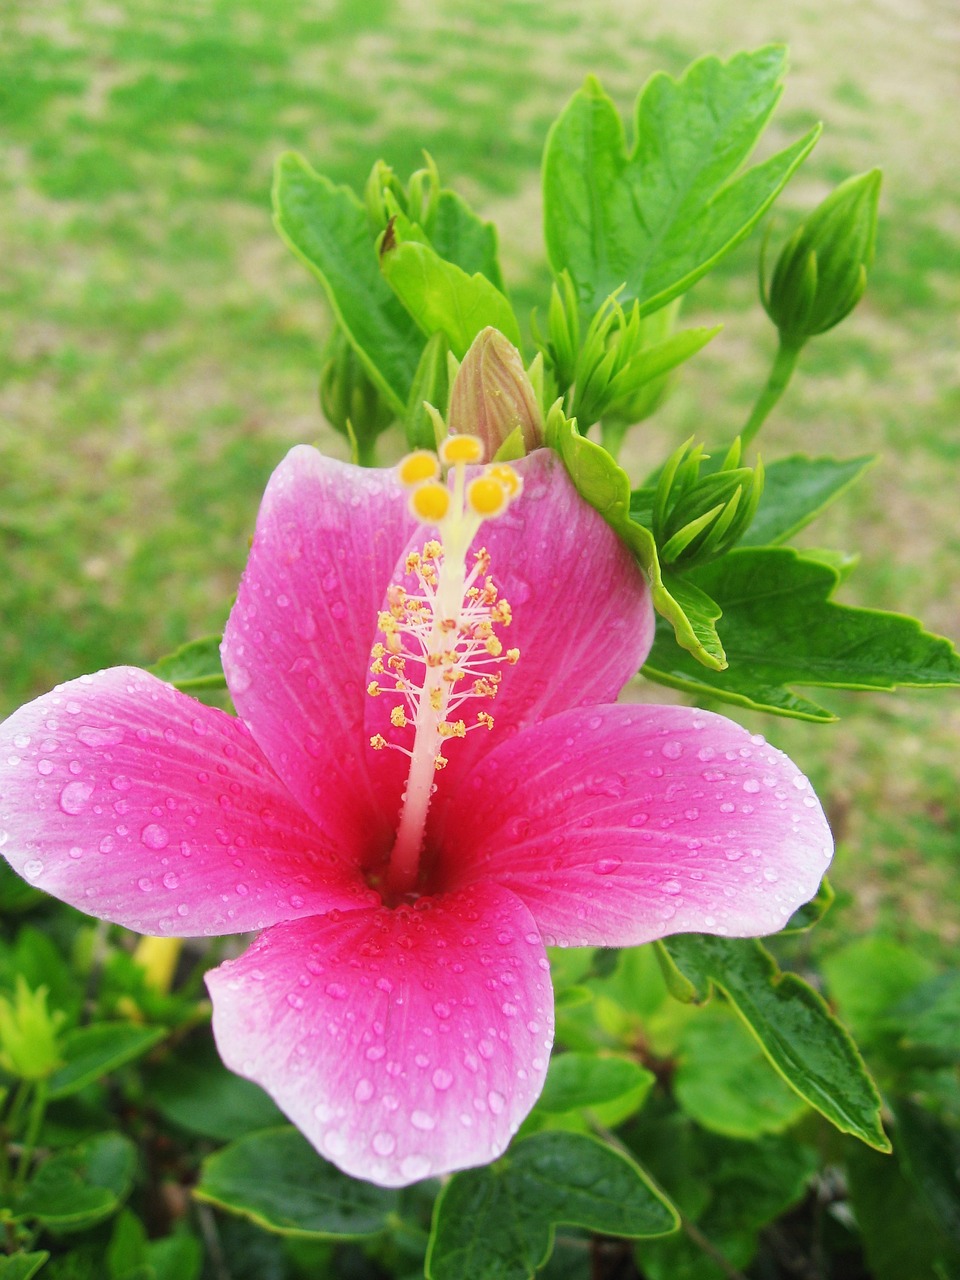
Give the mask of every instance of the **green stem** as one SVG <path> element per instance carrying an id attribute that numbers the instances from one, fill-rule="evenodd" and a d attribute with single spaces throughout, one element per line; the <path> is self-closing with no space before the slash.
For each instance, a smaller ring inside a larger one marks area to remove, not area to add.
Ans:
<path id="1" fill-rule="evenodd" d="M 789 345 L 782 338 L 767 381 L 755 404 L 748 420 L 740 434 L 742 447 L 746 449 L 753 440 L 766 418 L 784 393 L 794 371 L 803 344 Z"/>
<path id="2" fill-rule="evenodd" d="M 36 1082 L 21 1153 L 14 1184 L 15 1190 L 22 1187 L 28 1173 L 45 1113 L 47 1102 L 48 1082 L 44 1079 Z"/>

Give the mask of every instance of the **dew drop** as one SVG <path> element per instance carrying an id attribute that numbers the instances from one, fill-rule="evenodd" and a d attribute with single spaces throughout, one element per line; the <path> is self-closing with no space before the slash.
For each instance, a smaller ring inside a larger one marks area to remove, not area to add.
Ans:
<path id="1" fill-rule="evenodd" d="M 453 1075 L 449 1070 L 442 1068 L 438 1068 L 433 1072 L 432 1079 L 433 1086 L 439 1091 L 445 1091 L 453 1084 Z"/>
<path id="2" fill-rule="evenodd" d="M 358 1082 L 354 1091 L 354 1098 L 359 1103 L 364 1103 L 370 1100 L 374 1092 L 374 1087 L 371 1081 L 366 1078 L 361 1078 Z"/>
<path id="3" fill-rule="evenodd" d="M 760 791 L 761 787 L 759 780 L 752 778 L 748 778 L 742 784 L 744 792 L 751 794 L 755 794 Z"/>
<path id="4" fill-rule="evenodd" d="M 401 1162 L 400 1169 L 403 1176 L 412 1181 L 420 1180 L 429 1175 L 431 1168 L 431 1162 L 427 1157 L 417 1154 L 413 1154 L 404 1158 Z"/>
<path id="5" fill-rule="evenodd" d="M 421 1110 L 415 1110 L 411 1115 L 410 1120 L 413 1127 L 421 1131 L 428 1132 L 433 1130 L 436 1125 L 436 1121 L 435 1117 Z"/>
<path id="6" fill-rule="evenodd" d="M 95 748 L 117 745 L 122 742 L 124 735 L 122 728 L 115 726 L 100 727 L 84 725 L 77 730 L 76 736 L 79 741 L 88 747 Z"/>
<path id="7" fill-rule="evenodd" d="M 679 881 L 675 879 L 670 879 L 661 883 L 660 887 L 662 892 L 671 895 L 678 895 L 681 891 L 682 887 Z"/>
<path id="8" fill-rule="evenodd" d="M 81 782 L 72 782 L 63 787 L 59 797 L 59 805 L 62 811 L 69 815 L 75 815 L 80 813 L 86 808 L 93 791 L 93 785 Z"/>
<path id="9" fill-rule="evenodd" d="M 38 859 L 30 859 L 24 866 L 24 872 L 25 876 L 31 879 L 35 879 L 41 875 L 45 866 L 42 861 Z"/>
<path id="10" fill-rule="evenodd" d="M 598 859 L 594 865 L 594 873 L 605 876 L 611 874 L 622 865 L 622 861 L 619 857 L 612 856 Z"/>
<path id="11" fill-rule="evenodd" d="M 385 1157 L 391 1155 L 395 1149 L 396 1145 L 396 1141 L 395 1136 L 385 1131 L 379 1131 L 374 1136 L 372 1140 L 372 1144 L 373 1149 L 377 1154 Z"/>
<path id="12" fill-rule="evenodd" d="M 325 986 L 325 991 L 332 999 L 341 1000 L 346 998 L 348 993 L 346 986 L 338 982 L 330 982 Z"/>
<path id="13" fill-rule="evenodd" d="M 451 1009 L 445 1002 L 438 1002 L 433 1005 L 433 1011 L 437 1018 L 444 1020 L 448 1019 L 451 1015 Z"/>
<path id="14" fill-rule="evenodd" d="M 167 848 L 170 838 L 167 829 L 157 823 L 151 823 L 144 827 L 141 833 L 141 841 L 147 848 L 157 851 Z"/>

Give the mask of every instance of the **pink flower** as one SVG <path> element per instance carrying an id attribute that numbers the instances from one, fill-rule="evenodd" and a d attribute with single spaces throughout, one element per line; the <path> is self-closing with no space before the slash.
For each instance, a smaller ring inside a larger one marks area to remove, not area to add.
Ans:
<path id="1" fill-rule="evenodd" d="M 729 720 L 683 707 L 613 705 L 652 643 L 653 619 L 647 588 L 630 555 L 601 518 L 579 498 L 555 455 L 541 450 L 519 463 L 523 495 L 483 528 L 479 576 L 460 583 L 463 607 L 488 612 L 459 631 L 451 667 L 469 671 L 430 697 L 451 699 L 429 729 L 446 760 L 416 818 L 417 800 L 405 802 L 406 870 L 399 863 L 398 815 L 415 745 L 416 698 L 391 689 L 391 659 L 408 652 L 438 562 L 394 473 L 356 469 L 297 446 L 280 466 L 267 487 L 248 564 L 223 640 L 224 666 L 238 719 L 200 704 L 139 669 L 119 667 L 75 680 L 23 707 L 0 726 L 0 840 L 12 865 L 32 883 L 86 911 L 148 934 L 208 935 L 263 930 L 246 952 L 210 973 L 214 1034 L 226 1064 L 263 1085 L 322 1154 L 352 1175 L 390 1186 L 489 1161 L 501 1153 L 540 1092 L 552 1044 L 552 998 L 545 945 L 632 945 L 684 930 L 750 936 L 775 930 L 815 891 L 831 854 L 830 831 L 806 780 L 788 759 Z"/>

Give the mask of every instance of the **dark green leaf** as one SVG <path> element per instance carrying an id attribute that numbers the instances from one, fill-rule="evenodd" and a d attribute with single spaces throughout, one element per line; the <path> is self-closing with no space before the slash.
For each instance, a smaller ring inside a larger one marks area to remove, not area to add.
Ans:
<path id="1" fill-rule="evenodd" d="M 615 1100 L 643 1085 L 649 1088 L 654 1082 L 654 1076 L 633 1059 L 623 1056 L 600 1056 L 588 1053 L 567 1052 L 554 1055 L 550 1063 L 543 1091 L 537 1103 L 538 1108 L 549 1113 L 561 1113 L 585 1107 L 592 1107 Z"/>
<path id="2" fill-rule="evenodd" d="M 880 1097 L 852 1040 L 816 991 L 794 973 L 781 973 L 771 955 L 758 941 L 720 938 L 701 935 L 676 935 L 663 943 L 677 969 L 701 992 L 713 984 L 724 993 L 785 1082 L 840 1130 L 880 1150 L 890 1150 L 880 1122 Z"/>
<path id="3" fill-rule="evenodd" d="M 628 545 L 650 581 L 654 606 L 669 624 L 677 643 L 693 655 L 692 664 L 696 669 L 701 662 L 713 669 L 723 668 L 725 657 L 713 624 L 720 614 L 712 600 L 686 578 L 672 577 L 668 582 L 661 572 L 653 532 L 632 518 L 629 477 L 605 449 L 580 434 L 575 423 L 555 407 L 548 416 L 546 427 L 548 445 L 559 453 L 579 493 L 597 510 Z"/>
<path id="4" fill-rule="evenodd" d="M 165 1037 L 167 1031 L 163 1028 L 138 1026 L 134 1023 L 95 1023 L 67 1032 L 61 1044 L 61 1056 L 65 1060 L 49 1080 L 49 1098 L 54 1100 L 66 1097 L 111 1071 L 139 1057 Z"/>
<path id="5" fill-rule="evenodd" d="M 31 1280 L 50 1257 L 49 1253 L 45 1251 L 37 1251 L 28 1253 L 20 1253 L 7 1257 L 0 1257 L 0 1280 Z"/>
<path id="6" fill-rule="evenodd" d="M 686 1113 L 706 1129 L 735 1138 L 752 1139 L 764 1134 L 781 1132 L 799 1119 L 806 1109 L 806 1102 L 785 1085 L 773 1069 L 760 1048 L 727 1006 L 713 1003 L 699 1011 L 681 1032 L 678 1064 L 673 1083 L 677 1102 Z"/>
<path id="7" fill-rule="evenodd" d="M 904 1170 L 936 1217 L 944 1234 L 960 1259 L 960 1132 L 943 1123 L 938 1117 L 906 1099 L 901 1099 L 895 1105 L 897 1150 Z"/>
<path id="8" fill-rule="evenodd" d="M 419 230 L 398 214 L 387 229 L 380 247 L 380 264 L 383 275 L 412 318 L 428 338 L 438 331 L 444 334 L 455 357 L 461 361 L 475 338 L 487 325 L 498 329 L 518 348 L 521 343 L 519 328 L 511 305 L 503 293 L 485 276 L 479 273 L 470 274 L 440 256 Z"/>
<path id="9" fill-rule="evenodd" d="M 203 1253 L 200 1241 L 190 1234 L 173 1235 L 149 1242 L 147 1248 L 147 1258 L 153 1280 L 199 1280 L 203 1265 Z"/>
<path id="10" fill-rule="evenodd" d="M 404 412 L 424 341 L 420 332 L 382 276 L 364 206 L 351 191 L 314 172 L 301 156 L 286 152 L 277 162 L 273 192 L 275 225 L 282 239 L 321 282 L 336 319 L 354 346 L 369 375 L 399 415 Z"/>
<path id="11" fill-rule="evenodd" d="M 130 1140 L 117 1133 L 104 1133 L 96 1136 L 70 1150 L 53 1155 L 41 1165 L 25 1188 L 16 1205 L 16 1216 L 35 1220 L 48 1229 L 60 1232 L 83 1230 L 109 1216 L 118 1209 L 131 1187 L 137 1151 Z"/>
<path id="12" fill-rule="evenodd" d="M 153 674 L 180 689 L 185 691 L 226 687 L 220 656 L 221 635 L 208 635 L 187 643 L 160 659 L 148 669 Z"/>
<path id="13" fill-rule="evenodd" d="M 960 970 L 953 970 L 923 983 L 891 1009 L 887 1020 L 892 1027 L 900 1031 L 903 1042 L 907 1047 L 933 1050 L 953 1061 L 960 1061 Z"/>
<path id="14" fill-rule="evenodd" d="M 396 1193 L 350 1178 L 323 1160 L 295 1128 L 286 1127 L 250 1134 L 204 1160 L 200 1182 L 194 1193 L 198 1198 L 245 1217 L 268 1230 L 282 1234 L 348 1238 L 357 1238 L 380 1233 L 397 1203 Z"/>
<path id="15" fill-rule="evenodd" d="M 875 460 L 872 456 L 862 456 L 844 461 L 827 458 L 808 458 L 802 455 L 794 455 L 774 462 L 765 468 L 764 490 L 752 523 L 740 541 L 740 546 L 762 546 L 780 543 L 808 524 L 836 499 L 846 492 Z"/>
<path id="16" fill-rule="evenodd" d="M 283 1116 L 270 1098 L 260 1087 L 228 1070 L 220 1060 L 209 1037 L 204 1036 L 150 1070 L 147 1078 L 151 1103 L 166 1120 L 190 1132 L 223 1141 L 229 1141 L 249 1132 L 276 1126 L 282 1122 Z"/>
<path id="17" fill-rule="evenodd" d="M 786 55 L 781 47 L 771 46 L 721 62 L 713 56 L 696 61 L 678 82 L 659 72 L 648 81 L 637 102 L 635 144 L 628 154 L 623 126 L 615 106 L 591 76 L 554 124 L 547 139 L 544 161 L 545 234 L 550 262 L 555 274 L 568 269 L 584 309 L 594 311 L 609 294 L 626 284 L 625 300 L 639 299 L 643 313 L 655 310 L 685 291 L 749 233 L 814 145 L 820 127 L 760 164 L 735 177 L 762 132 L 779 98 Z"/>
<path id="18" fill-rule="evenodd" d="M 730 664 L 725 671 L 707 670 L 677 648 L 666 628 L 660 627 L 643 673 L 659 683 L 745 706 L 809 720 L 830 721 L 837 717 L 814 701 L 792 692 L 795 685 L 858 689 L 893 689 L 900 686 L 929 687 L 960 685 L 960 658 L 949 641 L 925 632 L 918 621 L 902 615 L 838 604 L 829 598 L 840 578 L 835 568 L 785 547 L 736 549 L 721 560 L 690 572 L 687 579 L 714 599 L 723 612 L 718 630 Z"/>
<path id="19" fill-rule="evenodd" d="M 554 1227 L 562 1223 L 629 1238 L 656 1236 L 675 1230 L 677 1222 L 673 1209 L 652 1188 L 640 1169 L 630 1160 L 589 1136 L 560 1132 L 546 1132 L 517 1141 L 498 1164 L 457 1174 L 444 1188 L 436 1204 L 425 1273 L 432 1280 L 528 1280 L 551 1253 Z"/>

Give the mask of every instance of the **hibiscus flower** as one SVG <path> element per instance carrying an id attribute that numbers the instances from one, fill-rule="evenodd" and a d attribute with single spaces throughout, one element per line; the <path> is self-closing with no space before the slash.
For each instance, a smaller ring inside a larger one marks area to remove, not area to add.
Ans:
<path id="1" fill-rule="evenodd" d="M 553 1010 L 546 944 L 628 946 L 682 931 L 754 936 L 776 930 L 815 892 L 833 849 L 828 826 L 807 781 L 785 756 L 723 717 L 684 707 L 614 705 L 649 650 L 655 624 L 646 583 L 626 547 L 577 493 L 556 456 L 541 449 L 511 468 L 488 469 L 471 488 L 464 468 L 478 442 L 451 436 L 446 481 L 430 455 L 411 455 L 398 474 L 343 465 L 307 447 L 294 447 L 267 485 L 248 564 L 222 642 L 224 669 L 237 716 L 206 707 L 138 668 L 115 668 L 69 682 L 15 712 L 0 728 L 0 844 L 14 868 L 38 887 L 96 916 L 151 935 L 210 935 L 261 931 L 251 947 L 208 974 L 215 1039 L 226 1064 L 262 1085 L 323 1155 L 352 1175 L 390 1186 L 490 1161 L 501 1153 L 540 1093 L 553 1041 Z"/>

